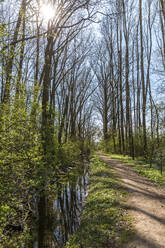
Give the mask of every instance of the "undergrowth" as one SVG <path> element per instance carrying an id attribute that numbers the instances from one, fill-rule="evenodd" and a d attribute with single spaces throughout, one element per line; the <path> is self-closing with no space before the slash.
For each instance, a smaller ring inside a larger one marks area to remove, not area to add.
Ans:
<path id="1" fill-rule="evenodd" d="M 109 165 L 102 161 L 98 156 L 94 156 L 91 161 L 90 178 L 90 188 L 89 192 L 82 214 L 81 218 L 81 222 L 79 230 L 71 237 L 69 242 L 66 244 L 66 248 L 95 248 L 122 247 L 123 245 L 133 233 L 133 231 L 131 223 L 131 219 L 125 215 L 124 210 L 120 206 L 120 201 L 126 200 L 126 192 L 122 188 L 120 184 L 119 179 Z"/>

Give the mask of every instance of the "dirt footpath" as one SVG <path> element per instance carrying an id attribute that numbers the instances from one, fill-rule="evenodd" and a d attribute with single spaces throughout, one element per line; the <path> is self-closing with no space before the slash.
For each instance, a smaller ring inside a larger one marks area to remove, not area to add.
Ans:
<path id="1" fill-rule="evenodd" d="M 109 164 L 115 169 L 119 176 L 122 180 L 123 187 L 129 192 L 129 197 L 127 202 L 123 203 L 122 207 L 126 209 L 128 213 L 128 215 L 134 218 L 134 224 L 136 231 L 135 237 L 130 243 L 125 246 L 125 248 L 165 248 L 165 192 L 157 187 L 148 180 L 134 172 L 131 168 L 120 162 L 114 159 L 110 159 L 109 157 L 99 154 L 102 159 Z"/>

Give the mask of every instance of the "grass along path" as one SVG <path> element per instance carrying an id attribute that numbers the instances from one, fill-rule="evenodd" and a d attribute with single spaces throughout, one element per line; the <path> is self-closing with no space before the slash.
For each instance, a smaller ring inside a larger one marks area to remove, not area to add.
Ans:
<path id="1" fill-rule="evenodd" d="M 129 166 L 133 167 L 135 171 L 139 173 L 141 175 L 151 180 L 152 182 L 164 187 L 165 189 L 165 169 L 162 174 L 161 176 L 160 170 L 156 164 L 153 164 L 151 169 L 149 164 L 142 160 L 136 159 L 137 160 L 132 160 L 132 158 L 128 156 L 125 156 L 117 154 L 104 154 L 106 155 L 113 159 L 117 159 L 119 161 L 124 163 Z"/>
<path id="2" fill-rule="evenodd" d="M 165 191 L 157 187 L 147 179 L 136 173 L 133 168 L 117 160 L 104 155 L 100 153 L 100 157 L 117 172 L 122 181 L 123 188 L 129 193 L 129 197 L 127 201 L 121 204 L 121 207 L 126 209 L 129 216 L 131 216 L 134 218 L 135 234 L 133 240 L 128 243 L 125 247 L 128 248 L 165 248 Z"/>
<path id="3" fill-rule="evenodd" d="M 127 216 L 125 214 L 124 203 L 123 203 L 126 198 L 126 192 L 121 185 L 120 180 L 114 171 L 110 166 L 97 156 L 94 156 L 91 161 L 90 174 L 90 188 L 88 196 L 82 213 L 81 220 L 81 224 L 79 229 L 70 239 L 66 246 L 68 248 L 115 248 L 122 247 L 133 233 L 130 218 Z"/>

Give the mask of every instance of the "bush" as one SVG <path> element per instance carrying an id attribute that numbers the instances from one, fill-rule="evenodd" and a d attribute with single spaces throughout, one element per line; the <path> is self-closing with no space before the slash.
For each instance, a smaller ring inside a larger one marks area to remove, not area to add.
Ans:
<path id="1" fill-rule="evenodd" d="M 23 101 L 20 101 L 19 108 L 14 109 L 9 112 L 4 111 L 1 121 L 0 134 L 0 183 L 0 194 L 1 198 L 0 205 L 0 247 L 6 247 L 11 248 L 19 247 L 28 241 L 29 237 L 29 215 L 34 208 L 34 204 L 33 197 L 37 189 L 39 180 L 38 177 L 38 169 L 41 163 L 42 157 L 40 143 L 40 136 L 38 128 L 32 124 L 28 115 L 25 111 Z M 15 229 L 20 229 L 20 231 L 15 233 Z"/>
<path id="2" fill-rule="evenodd" d="M 66 164 L 70 165 L 71 164 L 75 161 L 77 160 L 81 153 L 80 147 L 80 143 L 78 142 L 68 141 L 59 148 L 59 156 L 62 163 L 62 164 Z"/>

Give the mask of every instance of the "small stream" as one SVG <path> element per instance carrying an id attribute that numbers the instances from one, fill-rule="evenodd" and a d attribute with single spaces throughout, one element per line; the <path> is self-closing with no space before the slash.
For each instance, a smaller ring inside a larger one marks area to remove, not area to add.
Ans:
<path id="1" fill-rule="evenodd" d="M 33 248 L 63 248 L 68 240 L 71 234 L 75 232 L 79 228 L 80 222 L 80 218 L 83 206 L 84 201 L 87 195 L 88 187 L 88 181 L 89 179 L 88 175 L 89 169 L 89 163 L 85 162 L 70 171 L 66 177 L 56 183 L 56 190 L 49 192 L 40 198 L 38 205 L 38 211 L 40 216 L 38 226 L 38 233 L 36 236 Z"/>

